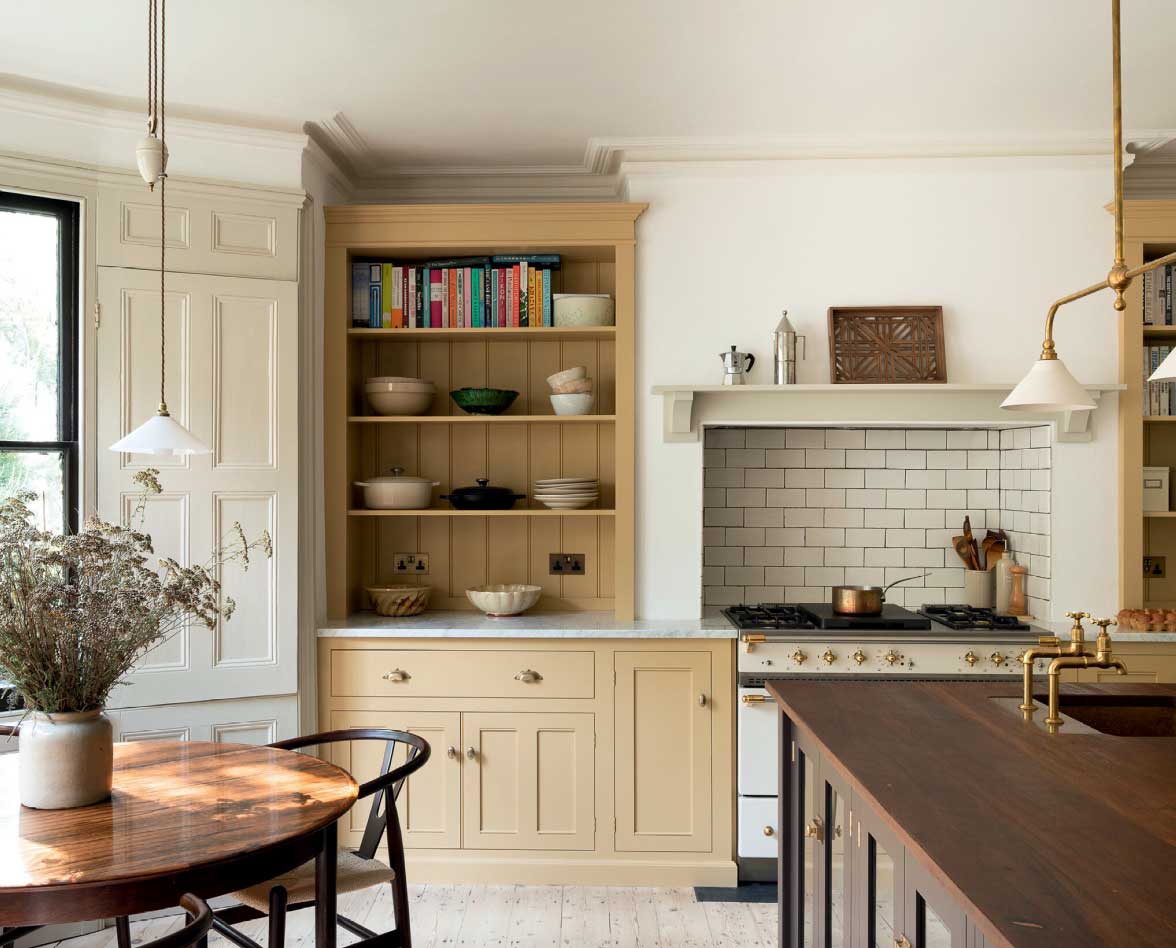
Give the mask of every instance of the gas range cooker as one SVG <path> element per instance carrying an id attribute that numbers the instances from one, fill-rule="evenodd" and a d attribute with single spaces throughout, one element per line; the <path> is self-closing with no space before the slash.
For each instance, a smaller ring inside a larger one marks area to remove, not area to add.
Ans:
<path id="1" fill-rule="evenodd" d="M 834 613 L 829 603 L 769 604 L 730 607 L 722 612 L 738 630 L 742 647 L 737 666 L 741 679 L 793 674 L 914 675 L 1010 675 L 1020 673 L 1019 654 L 1036 641 L 1037 632 L 1019 619 L 960 604 L 929 604 L 916 611 L 887 604 L 880 616 L 850 616 Z"/>

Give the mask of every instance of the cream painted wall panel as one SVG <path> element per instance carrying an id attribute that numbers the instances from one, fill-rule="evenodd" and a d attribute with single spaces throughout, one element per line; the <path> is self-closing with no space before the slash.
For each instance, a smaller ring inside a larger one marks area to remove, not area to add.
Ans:
<path id="1" fill-rule="evenodd" d="M 748 165 L 669 167 L 628 176 L 628 198 L 651 205 L 638 222 L 637 325 L 638 459 L 637 534 L 638 614 L 647 619 L 698 616 L 701 573 L 702 446 L 662 443 L 662 401 L 649 394 L 652 384 L 719 381 L 719 352 L 734 344 L 761 356 L 749 381 L 770 380 L 769 338 L 783 308 L 808 340 L 808 359 L 798 365 L 800 382 L 828 382 L 826 311 L 830 305 L 943 303 L 948 377 L 953 382 L 1017 381 L 1039 352 L 1044 313 L 1054 299 L 1105 274 L 1112 248 L 1112 219 L 1103 206 L 1110 197 L 1109 159 L 1008 158 L 995 159 L 791 161 Z M 1053 598 L 1055 615 L 1079 607 L 1107 615 L 1118 609 L 1116 587 L 1117 429 L 1114 398 L 1102 401 L 1092 443 L 1058 445 L 1055 450 Z M 1117 380 L 1117 325 L 1107 297 L 1097 297 L 1068 306 L 1057 318 L 1058 350 L 1081 381 L 1108 382 Z M 706 273 L 708 284 L 725 288 L 721 306 L 682 274 Z"/>
<path id="2" fill-rule="evenodd" d="M 288 280 L 298 279 L 298 207 L 290 201 L 274 203 L 225 194 L 201 193 L 199 187 L 169 182 L 166 222 L 168 242 L 168 269 L 175 272 L 206 273 Z M 159 264 L 160 214 L 158 192 L 151 194 L 141 187 L 127 188 L 102 188 L 98 203 L 98 265 L 157 269 Z"/>
<path id="3" fill-rule="evenodd" d="M 142 529 L 151 536 L 155 553 L 160 557 L 171 557 L 183 566 L 190 565 L 189 510 L 189 495 L 165 493 L 148 498 L 144 504 L 140 494 L 122 494 L 123 522 L 130 522 L 142 503 Z M 190 667 L 190 646 L 192 629 L 187 625 L 150 651 L 139 664 L 141 673 L 184 670 Z"/>
<path id="4" fill-rule="evenodd" d="M 295 283 L 173 273 L 168 275 L 168 401 L 171 412 L 206 443 L 217 443 L 213 432 L 235 432 L 221 440 L 222 455 L 175 458 L 119 455 L 102 449 L 147 418 L 158 402 L 158 273 L 133 269 L 98 267 L 99 298 L 103 316 L 98 333 L 98 507 L 101 515 L 117 520 L 139 493 L 131 478 L 145 466 L 159 466 L 166 499 L 183 499 L 185 522 L 160 526 L 159 550 L 183 550 L 187 564 L 208 563 L 216 545 L 225 541 L 234 520 L 240 520 L 251 538 L 267 527 L 273 539 L 274 559 L 267 562 L 257 554 L 248 573 L 233 563 L 223 571 L 224 592 L 238 600 L 239 612 L 222 630 L 193 626 L 181 644 L 170 644 L 112 696 L 115 706 L 140 706 L 289 693 L 297 691 L 297 493 L 298 489 L 297 354 L 297 296 Z M 260 367 L 261 386 L 252 378 L 217 397 L 215 383 L 226 371 L 239 372 L 248 362 Z M 234 348 L 233 361 L 218 370 L 218 341 Z M 247 456 L 243 432 L 270 443 Z M 234 315 L 249 328 L 219 331 L 217 325 Z M 267 395 L 246 398 L 250 385 Z"/>
<path id="5" fill-rule="evenodd" d="M 297 735 L 297 703 L 293 696 L 184 703 L 128 709 L 114 709 L 107 712 L 113 723 L 115 741 L 160 740 L 189 740 L 262 745 Z"/>

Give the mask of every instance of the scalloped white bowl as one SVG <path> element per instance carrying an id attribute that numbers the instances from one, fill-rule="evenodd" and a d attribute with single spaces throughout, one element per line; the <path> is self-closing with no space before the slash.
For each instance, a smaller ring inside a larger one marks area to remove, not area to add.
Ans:
<path id="1" fill-rule="evenodd" d="M 494 584 L 468 588 L 465 593 L 470 602 L 477 608 L 492 617 L 501 617 L 517 615 L 534 606 L 539 600 L 541 593 L 541 587 L 535 585 L 513 584 Z"/>

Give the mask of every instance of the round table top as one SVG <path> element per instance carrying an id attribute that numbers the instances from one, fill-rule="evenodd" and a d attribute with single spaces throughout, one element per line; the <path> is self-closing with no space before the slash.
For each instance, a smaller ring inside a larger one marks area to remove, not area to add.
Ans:
<path id="1" fill-rule="evenodd" d="M 87 887 L 184 873 L 287 842 L 322 829 L 346 813 L 357 798 L 358 786 L 346 771 L 311 756 L 273 748 L 223 743 L 147 741 L 115 744 L 112 798 L 88 807 L 63 810 L 31 810 L 19 804 L 17 772 L 19 753 L 0 755 L 0 895 L 45 887 Z"/>

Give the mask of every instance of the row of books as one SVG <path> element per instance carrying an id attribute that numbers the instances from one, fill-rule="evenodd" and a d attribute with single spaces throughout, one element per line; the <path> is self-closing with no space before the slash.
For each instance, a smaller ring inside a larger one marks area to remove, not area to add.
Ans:
<path id="1" fill-rule="evenodd" d="M 557 254 L 466 257 L 407 263 L 372 261 L 353 262 L 351 327 L 356 328 L 476 328 L 536 327 L 553 325 L 553 271 L 560 269 L 561 257 Z"/>
<path id="2" fill-rule="evenodd" d="M 1168 265 L 1145 273 L 1143 277 L 1143 322 L 1145 326 L 1173 325 L 1173 291 L 1174 265 Z"/>
<path id="3" fill-rule="evenodd" d="M 1143 414 L 1148 417 L 1176 415 L 1176 385 L 1169 381 L 1157 382 L 1147 382 L 1147 378 L 1157 369 L 1160 364 L 1172 351 L 1172 346 L 1145 346 L 1143 363 L 1144 385 Z"/>

